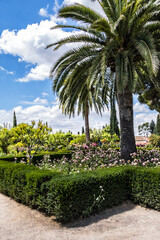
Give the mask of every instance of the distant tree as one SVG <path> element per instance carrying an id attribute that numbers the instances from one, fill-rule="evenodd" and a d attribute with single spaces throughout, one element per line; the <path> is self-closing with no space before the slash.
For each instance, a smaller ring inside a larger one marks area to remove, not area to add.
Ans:
<path id="1" fill-rule="evenodd" d="M 156 126 L 154 121 L 152 120 L 150 124 L 150 132 L 151 134 L 155 133 L 155 126 Z"/>
<path id="2" fill-rule="evenodd" d="M 157 116 L 156 129 L 156 134 L 160 136 L 160 112 Z"/>
<path id="3" fill-rule="evenodd" d="M 138 126 L 138 130 L 140 136 L 141 135 L 148 137 L 150 131 L 150 127 L 149 122 L 145 122 L 147 123 L 143 123 L 143 124 Z"/>
<path id="4" fill-rule="evenodd" d="M 17 123 L 16 114 L 14 110 L 13 117 L 13 127 L 16 127 L 17 125 Z"/>
<path id="5" fill-rule="evenodd" d="M 82 134 L 84 134 L 85 130 L 84 132 L 84 127 L 82 125 Z"/>

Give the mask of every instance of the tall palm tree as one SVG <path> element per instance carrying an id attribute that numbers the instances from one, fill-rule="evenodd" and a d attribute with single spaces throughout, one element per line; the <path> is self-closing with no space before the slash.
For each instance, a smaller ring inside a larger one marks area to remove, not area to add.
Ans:
<path id="1" fill-rule="evenodd" d="M 102 111 L 108 103 L 108 98 L 107 94 L 104 94 L 107 85 L 105 83 L 105 86 L 100 86 L 100 85 L 101 81 L 95 82 L 94 81 L 88 85 L 86 81 L 87 77 L 84 73 L 79 76 L 78 81 L 74 81 L 74 79 L 72 79 L 72 74 L 68 75 L 64 82 L 60 81 L 60 87 L 59 84 L 54 85 L 53 89 L 58 95 L 58 96 L 62 110 L 63 113 L 70 116 L 70 117 L 75 115 L 75 111 L 77 110 L 77 112 L 78 116 L 81 112 L 85 122 L 85 126 L 86 142 L 90 142 L 90 137 L 89 118 L 89 114 L 93 107 L 94 107 L 95 110 L 97 114 L 102 114 Z M 72 69 L 70 69 L 70 73 L 72 73 Z M 97 82 L 98 84 L 99 86 L 97 86 Z"/>
<path id="2" fill-rule="evenodd" d="M 110 70 L 116 74 L 116 84 L 118 105 L 120 118 L 121 140 L 121 157 L 127 160 L 130 156 L 130 153 L 136 151 L 133 123 L 133 92 L 138 81 L 141 81 L 141 73 L 145 71 L 149 78 L 153 79 L 159 68 L 159 61 L 157 48 L 159 43 L 159 32 L 160 22 L 159 18 L 160 12 L 160 3 L 156 0 L 98 0 L 103 12 L 102 14 L 80 4 L 76 4 L 62 7 L 59 12 L 59 17 L 66 18 L 70 18 L 76 22 L 72 26 L 68 25 L 59 25 L 53 28 L 63 28 L 67 27 L 75 29 L 79 31 L 71 36 L 49 45 L 47 47 L 56 46 L 55 50 L 67 43 L 73 43 L 78 42 L 83 44 L 80 47 L 72 49 L 68 54 L 64 54 L 64 59 L 69 59 L 70 64 L 68 66 L 67 63 L 63 65 L 64 74 L 59 75 L 59 80 L 66 78 L 70 67 L 74 65 L 74 69 L 72 73 L 75 79 L 84 71 L 88 72 L 87 82 L 91 82 L 91 79 L 96 79 L 99 74 L 104 78 L 106 72 L 106 68 L 110 68 Z M 57 61 L 53 69 L 59 74 L 59 65 Z M 63 62 L 63 55 L 59 60 Z"/>

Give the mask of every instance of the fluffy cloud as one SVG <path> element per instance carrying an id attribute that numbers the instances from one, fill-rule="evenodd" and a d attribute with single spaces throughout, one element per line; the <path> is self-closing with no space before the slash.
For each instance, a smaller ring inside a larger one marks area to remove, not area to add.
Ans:
<path id="1" fill-rule="evenodd" d="M 43 8 L 42 7 L 39 11 L 39 15 L 44 17 L 48 17 L 48 13 L 47 9 Z"/>
<path id="2" fill-rule="evenodd" d="M 32 102 L 25 103 L 29 104 L 33 103 L 32 104 L 31 106 L 27 107 L 18 106 L 13 109 L 8 111 L 4 110 L 0 110 L 0 125 L 3 127 L 4 123 L 8 123 L 8 126 L 12 126 L 13 115 L 13 111 L 17 112 L 16 113 L 18 123 L 24 122 L 29 123 L 34 119 L 37 123 L 40 119 L 44 122 L 48 121 L 47 122 L 52 128 L 54 133 L 55 132 L 61 130 L 65 131 L 66 133 L 69 129 L 70 130 L 74 133 L 76 133 L 81 130 L 84 125 L 84 119 L 80 116 L 73 117 L 69 118 L 68 116 L 63 115 L 61 109 L 59 109 L 59 105 L 58 101 L 54 102 L 54 105 L 52 106 L 51 107 L 45 104 L 46 99 L 37 98 Z M 90 127 L 93 128 L 102 128 L 105 124 L 109 124 L 110 118 L 110 112 L 106 109 L 102 116 L 98 115 L 93 111 L 90 115 L 89 117 L 90 121 Z M 152 119 L 156 122 L 157 113 L 154 110 L 153 112 L 145 113 L 139 113 L 135 115 L 134 119 L 134 123 L 135 135 L 138 135 L 138 126 L 144 123 L 144 122 L 148 122 L 150 123 Z"/>
<path id="3" fill-rule="evenodd" d="M 44 92 L 42 94 L 43 97 L 50 95 L 48 93 Z"/>
<path id="4" fill-rule="evenodd" d="M 94 11 L 98 11 L 97 12 L 102 14 L 103 16 L 103 11 L 99 3 L 97 2 L 99 1 L 92 2 L 94 1 L 88 0 L 90 1 L 82 0 L 64 0 L 63 4 L 66 5 L 68 5 L 76 3 L 82 4 L 93 9 Z"/>
<path id="5" fill-rule="evenodd" d="M 156 124 L 157 112 L 153 111 L 152 113 L 151 111 L 148 113 L 141 113 L 136 115 L 134 119 L 134 123 L 135 135 L 139 135 L 138 132 L 138 126 L 144 123 L 148 122 L 150 123 L 153 119 Z"/>
<path id="6" fill-rule="evenodd" d="M 48 14 L 48 7 L 39 9 L 39 14 L 42 16 L 47 17 L 50 19 L 43 20 L 39 23 L 29 25 L 24 29 L 10 31 L 8 29 L 3 31 L 0 38 L 0 53 L 9 54 L 18 57 L 18 63 L 25 62 L 33 65 L 30 71 L 25 73 L 23 76 L 16 80 L 20 82 L 38 81 L 42 81 L 48 78 L 50 71 L 51 67 L 62 54 L 72 47 L 72 44 L 66 46 L 61 48 L 57 51 L 53 53 L 53 48 L 45 50 L 45 47 L 49 44 L 57 41 L 65 37 L 69 36 L 72 32 L 66 32 L 60 29 L 50 30 L 50 28 L 56 25 L 60 20 L 56 15 L 52 15 Z M 97 2 L 88 1 L 82 0 L 75 0 L 77 1 L 69 0 L 65 0 L 62 4 L 71 4 L 75 2 L 80 3 L 93 8 L 97 10 L 97 11 L 101 11 L 100 7 Z M 60 7 L 56 0 L 56 10 Z"/>
<path id="7" fill-rule="evenodd" d="M 80 116 L 74 118 L 70 118 L 67 116 L 62 115 L 61 108 L 60 110 L 58 104 L 55 105 L 51 107 L 50 107 L 42 105 L 33 105 L 25 108 L 21 106 L 18 106 L 13 109 L 9 111 L 4 110 L 0 110 L 0 125 L 3 125 L 3 123 L 9 123 L 12 127 L 13 111 L 17 112 L 16 113 L 16 115 L 18 123 L 24 122 L 29 123 L 34 119 L 37 123 L 40 119 L 44 122 L 48 122 L 49 126 L 51 126 L 54 132 L 61 130 L 66 131 L 70 130 L 74 133 L 76 133 L 81 130 L 84 125 L 84 121 L 82 117 Z M 93 112 L 90 115 L 90 126 L 93 128 L 100 128 L 107 123 L 109 124 L 109 112 L 110 111 L 106 110 L 102 117 Z"/>
<path id="8" fill-rule="evenodd" d="M 134 112 L 137 113 L 143 113 L 141 112 L 145 113 L 150 112 L 149 108 L 145 105 L 144 104 L 140 104 L 138 101 L 134 106 Z"/>
<path id="9" fill-rule="evenodd" d="M 47 79 L 49 76 L 50 70 L 52 66 L 56 61 L 65 51 L 72 46 L 66 45 L 68 46 L 63 47 L 55 52 L 53 52 L 53 48 L 45 49 L 48 44 L 55 42 L 59 40 L 63 37 L 67 37 L 72 33 L 66 32 L 60 29 L 53 30 L 49 29 L 57 24 L 57 23 L 49 20 L 45 20 L 35 24 L 29 25 L 24 29 L 18 31 L 14 30 L 13 31 L 5 30 L 2 33 L 0 39 L 0 53 L 9 54 L 19 57 L 17 58 L 20 65 L 22 61 L 33 65 L 30 71 L 16 81 L 22 82 L 37 81 L 41 81 Z"/>
<path id="10" fill-rule="evenodd" d="M 39 97 L 38 97 L 33 101 L 22 101 L 23 104 L 32 105 L 38 105 L 36 104 L 41 105 L 47 105 L 48 103 L 47 99 L 42 99 Z"/>

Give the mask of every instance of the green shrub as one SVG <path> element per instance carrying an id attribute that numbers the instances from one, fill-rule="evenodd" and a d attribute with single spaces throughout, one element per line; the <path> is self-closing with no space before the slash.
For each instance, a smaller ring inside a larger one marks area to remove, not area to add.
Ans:
<path id="1" fill-rule="evenodd" d="M 128 167 L 129 184 L 130 198 L 134 203 L 138 204 L 155 209 L 160 211 L 160 168 L 154 168 L 134 167 L 130 167 L 129 169 Z"/>
<path id="2" fill-rule="evenodd" d="M 150 144 L 155 147 L 160 147 L 160 136 L 156 135 L 157 134 L 152 134 L 150 137 Z"/>
<path id="3" fill-rule="evenodd" d="M 12 197 L 17 201 L 22 202 L 32 207 L 33 207 L 37 206 L 36 202 L 39 195 L 43 195 L 40 190 L 42 185 L 44 181 L 46 181 L 50 179 L 54 176 L 59 175 L 60 173 L 44 170 L 40 170 L 37 168 L 33 166 L 26 165 L 18 163 L 19 164 L 15 163 L 4 162 L 0 161 L 0 192 L 1 192 Z"/>
<path id="4" fill-rule="evenodd" d="M 55 215 L 57 219 L 62 222 L 68 222 L 80 217 L 84 217 L 98 212 L 103 209 L 117 205 L 128 199 L 137 204 L 139 204 L 159 210 L 160 210 L 160 168 L 151 168 L 130 166 L 126 166 L 98 169 L 93 171 L 76 173 L 69 175 L 65 175 L 56 171 L 54 172 L 46 170 L 41 170 L 33 166 L 29 166 L 24 164 L 7 162 L 8 161 L 0 161 L 0 192 L 4 193 L 12 197 L 17 201 L 24 203 L 33 208 L 36 208 L 50 215 Z"/>
<path id="5" fill-rule="evenodd" d="M 43 152 L 39 154 L 35 154 L 32 161 L 33 165 L 35 165 L 39 163 L 43 158 L 43 156 L 47 154 L 51 156 L 50 157 L 51 160 L 56 159 L 60 159 L 64 156 L 66 156 L 69 160 L 71 157 L 71 152 L 66 150 L 65 151 L 51 152 Z M 25 162 L 27 162 L 27 157 L 24 155 L 20 156 L 10 156 L 0 157 L 0 160 L 12 162 L 16 162 L 19 163 L 22 159 Z"/>
<path id="6" fill-rule="evenodd" d="M 47 197 L 45 207 L 47 213 L 51 215 L 54 214 L 59 221 L 64 222 L 70 221 L 79 217 L 90 216 L 88 215 L 93 214 L 107 207 L 111 207 L 119 204 L 126 200 L 128 196 L 127 181 L 127 175 L 123 168 L 117 167 L 113 168 L 101 170 L 97 170 L 92 172 L 76 174 L 75 175 L 67 176 L 55 180 L 51 178 L 51 181 L 43 184 L 46 190 L 47 188 Z"/>
<path id="7" fill-rule="evenodd" d="M 86 135 L 84 134 L 80 135 L 77 135 L 71 142 L 70 140 L 70 145 L 75 144 L 82 144 L 86 142 Z"/>

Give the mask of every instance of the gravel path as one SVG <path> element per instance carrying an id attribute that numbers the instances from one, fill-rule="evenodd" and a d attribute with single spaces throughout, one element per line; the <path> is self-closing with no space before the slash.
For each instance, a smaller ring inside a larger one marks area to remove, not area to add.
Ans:
<path id="1" fill-rule="evenodd" d="M 160 212 L 136 206 L 129 202 L 124 204 L 120 206 L 109 209 L 98 215 L 90 217 L 90 218 L 62 226 L 54 221 L 53 218 L 49 218 L 44 216 L 36 210 L 32 210 L 25 206 L 16 202 L 8 197 L 0 194 L 0 240 L 160 240 Z"/>

